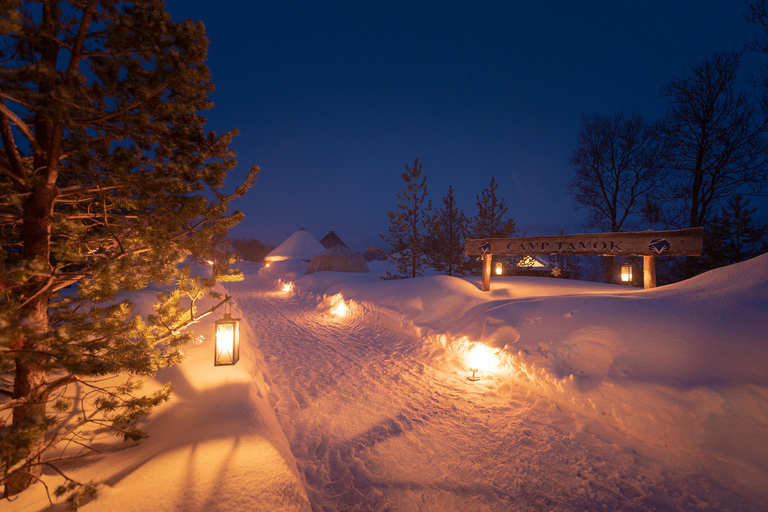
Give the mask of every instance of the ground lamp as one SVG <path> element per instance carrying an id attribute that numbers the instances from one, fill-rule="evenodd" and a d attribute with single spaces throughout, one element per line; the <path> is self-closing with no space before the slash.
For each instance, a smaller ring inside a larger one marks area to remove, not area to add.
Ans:
<path id="1" fill-rule="evenodd" d="M 329 311 L 334 317 L 337 316 L 341 317 L 345 316 L 348 312 L 348 308 L 345 303 L 343 299 L 342 299 Z"/>
<path id="2" fill-rule="evenodd" d="M 289 282 L 284 284 L 283 283 L 282 291 L 286 293 L 288 293 L 292 291 L 293 287 L 293 283 Z"/>
<path id="3" fill-rule="evenodd" d="M 629 264 L 623 264 L 621 268 L 621 281 L 625 283 L 631 283 L 632 281 L 632 266 Z"/>
<path id="4" fill-rule="evenodd" d="M 491 347 L 483 344 L 477 344 L 470 349 L 467 358 L 472 375 L 467 377 L 468 380 L 473 381 L 478 381 L 481 377 L 477 376 L 477 372 L 481 370 L 489 371 L 497 366 L 497 363 L 494 351 Z"/>
<path id="5" fill-rule="evenodd" d="M 231 312 L 225 312 L 222 319 L 215 321 L 215 357 L 214 362 L 215 366 L 229 365 L 233 365 L 237 363 L 239 359 L 240 337 L 240 319 L 232 318 Z"/>
<path id="6" fill-rule="evenodd" d="M 496 275 L 501 275 L 502 273 L 503 268 L 502 266 L 502 262 L 497 262 L 495 266 L 495 271 Z"/>

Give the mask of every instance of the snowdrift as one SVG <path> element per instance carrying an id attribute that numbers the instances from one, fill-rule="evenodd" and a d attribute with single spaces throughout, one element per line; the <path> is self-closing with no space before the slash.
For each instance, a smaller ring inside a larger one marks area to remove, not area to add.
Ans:
<path id="1" fill-rule="evenodd" d="M 310 510 L 310 506 L 287 441 L 268 402 L 269 378 L 265 373 L 266 365 L 259 351 L 248 343 L 250 334 L 247 323 L 242 323 L 241 359 L 236 366 L 213 367 L 214 326 L 212 317 L 192 327 L 196 335 L 202 337 L 201 344 L 185 346 L 186 357 L 183 363 L 163 370 L 143 386 L 148 392 L 170 381 L 175 387 L 170 401 L 160 406 L 139 425 L 150 437 L 138 443 L 127 443 L 111 435 L 101 434 L 94 445 L 102 454 L 71 463 L 63 468 L 70 477 L 82 482 L 94 481 L 101 482 L 97 499 L 80 507 L 82 511 L 126 511 L 131 510 L 195 511 L 212 510 L 243 511 Z M 66 510 L 66 502 L 60 500 L 50 507 L 43 485 L 34 485 L 10 503 L 3 503 L 3 510 L 17 511 Z M 151 288 L 130 295 L 138 310 L 150 311 L 157 288 Z M 53 471 L 44 471 L 44 479 L 52 492 L 62 481 Z M 200 305 L 202 311 L 215 302 L 206 298 Z M 241 316 L 235 304 L 232 316 Z M 126 376 L 116 377 L 122 383 Z M 220 284 L 217 291 L 225 292 Z"/>
<path id="2" fill-rule="evenodd" d="M 493 278 L 491 293 L 480 292 L 478 279 L 434 276 L 384 282 L 376 277 L 322 272 L 299 278 L 295 284 L 300 293 L 318 294 L 320 308 L 329 308 L 343 298 L 365 322 L 381 325 L 423 340 L 423 354 L 434 366 L 454 365 L 457 376 L 469 375 L 469 359 L 475 346 L 488 347 L 494 362 L 479 372 L 481 379 L 477 384 L 497 391 L 509 385 L 522 386 L 548 397 L 608 440 L 616 431 L 636 439 L 635 449 L 667 463 L 706 473 L 725 486 L 762 503 L 768 503 L 768 334 L 768 254 L 673 285 L 649 290 L 548 278 L 522 277 Z"/>

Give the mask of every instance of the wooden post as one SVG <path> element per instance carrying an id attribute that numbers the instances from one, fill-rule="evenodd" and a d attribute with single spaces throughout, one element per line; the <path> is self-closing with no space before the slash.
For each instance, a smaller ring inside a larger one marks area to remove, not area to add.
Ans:
<path id="1" fill-rule="evenodd" d="M 644 288 L 647 289 L 656 287 L 656 271 L 655 256 L 643 256 L 643 260 Z"/>
<path id="2" fill-rule="evenodd" d="M 490 282 L 492 262 L 492 254 L 484 254 L 483 257 L 482 283 L 481 291 L 490 291 Z"/>

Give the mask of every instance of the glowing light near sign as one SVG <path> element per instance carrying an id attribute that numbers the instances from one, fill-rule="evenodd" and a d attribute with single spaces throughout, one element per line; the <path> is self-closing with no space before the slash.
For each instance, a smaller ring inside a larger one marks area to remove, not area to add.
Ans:
<path id="1" fill-rule="evenodd" d="M 343 317 L 347 315 L 349 311 L 349 309 L 342 298 L 330 311 L 331 315 L 335 317 Z"/>
<path id="2" fill-rule="evenodd" d="M 282 287 L 282 291 L 285 293 L 288 293 L 292 291 L 293 289 L 293 283 L 289 282 L 288 283 L 284 283 Z"/>
<path id="3" fill-rule="evenodd" d="M 632 266 L 628 264 L 624 264 L 621 268 L 621 281 L 625 283 L 631 283 L 632 279 Z"/>
<path id="4" fill-rule="evenodd" d="M 496 275 L 501 275 L 503 269 L 502 264 L 501 262 L 497 262 L 495 266 L 495 271 Z"/>

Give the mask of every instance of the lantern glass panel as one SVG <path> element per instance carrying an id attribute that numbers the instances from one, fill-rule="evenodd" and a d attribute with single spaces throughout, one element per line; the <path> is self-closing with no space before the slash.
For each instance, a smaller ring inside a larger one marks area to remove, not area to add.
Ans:
<path id="1" fill-rule="evenodd" d="M 215 366 L 226 365 L 234 365 L 239 359 L 239 347 L 240 343 L 239 334 L 239 319 L 232 319 L 227 317 L 230 315 L 225 315 L 225 318 L 216 322 L 215 351 Z"/>
<path id="2" fill-rule="evenodd" d="M 503 269 L 502 264 L 501 262 L 497 262 L 495 267 L 496 275 L 501 275 Z"/>
<path id="3" fill-rule="evenodd" d="M 621 268 L 621 278 L 622 282 L 631 282 L 632 280 L 632 267 L 629 265 L 623 265 Z"/>

